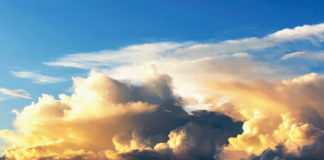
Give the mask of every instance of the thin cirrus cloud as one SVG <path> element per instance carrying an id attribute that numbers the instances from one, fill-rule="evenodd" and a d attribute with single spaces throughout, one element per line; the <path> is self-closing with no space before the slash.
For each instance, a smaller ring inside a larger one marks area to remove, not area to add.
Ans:
<path id="1" fill-rule="evenodd" d="M 281 60 L 285 60 L 296 57 L 300 57 L 301 55 L 307 53 L 305 52 L 296 52 L 288 54 L 287 54 L 282 57 Z"/>
<path id="2" fill-rule="evenodd" d="M 57 66 L 72 67 L 86 69 L 96 68 L 102 66 L 107 66 L 112 67 L 121 64 L 136 64 L 156 60 L 164 59 L 165 57 L 180 58 L 200 58 L 210 56 L 214 57 L 220 54 L 230 54 L 252 50 L 256 50 L 274 47 L 286 42 L 291 42 L 299 40 L 324 41 L 324 22 L 323 24 L 298 26 L 292 29 L 284 29 L 268 35 L 262 38 L 251 37 L 235 40 L 228 40 L 217 43 L 203 44 L 192 42 L 178 43 L 172 42 L 150 43 L 152 44 L 135 45 L 129 46 L 116 51 L 108 50 L 97 52 L 86 53 L 70 54 L 51 62 L 44 62 L 44 64 L 51 66 Z"/>
<path id="3" fill-rule="evenodd" d="M 186 44 L 175 43 L 173 42 L 162 42 L 160 43 L 155 43 L 139 45 L 134 45 L 126 47 L 116 51 L 109 50 L 99 51 L 101 52 L 81 53 L 68 55 L 64 57 L 58 59 L 58 61 L 52 62 L 44 62 L 44 64 L 51 66 L 57 66 L 72 67 L 85 69 L 89 69 L 98 67 L 103 66 L 109 67 L 120 64 L 140 63 L 144 63 L 148 61 L 161 58 L 160 54 L 171 51 L 177 48 L 181 47 Z"/>
<path id="4" fill-rule="evenodd" d="M 12 97 L 17 97 L 29 99 L 33 99 L 29 96 L 31 95 L 26 91 L 21 89 L 15 90 L 11 90 L 4 88 L 0 88 L 0 93 L 7 95 L 14 96 Z"/>
<path id="5" fill-rule="evenodd" d="M 294 58 L 300 58 L 308 60 L 320 61 L 324 61 L 324 51 L 320 51 L 316 52 L 296 52 L 284 55 L 281 59 L 282 60 L 286 60 Z"/>
<path id="6" fill-rule="evenodd" d="M 43 84 L 48 83 L 56 83 L 64 81 L 66 81 L 67 80 L 59 77 L 52 77 L 44 75 L 39 74 L 32 72 L 28 72 L 24 71 L 18 72 L 11 71 L 12 74 L 16 77 L 30 79 L 34 80 L 33 81 L 33 83 Z"/>

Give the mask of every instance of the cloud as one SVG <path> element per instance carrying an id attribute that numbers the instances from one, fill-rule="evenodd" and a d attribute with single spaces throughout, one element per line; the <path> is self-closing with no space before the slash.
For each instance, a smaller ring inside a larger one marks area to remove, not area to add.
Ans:
<path id="1" fill-rule="evenodd" d="M 323 153 L 322 152 L 324 145 L 324 136 L 323 134 L 318 136 L 315 140 L 313 144 L 303 146 L 298 152 L 298 154 L 291 153 L 287 152 L 287 150 L 286 146 L 282 145 L 278 145 L 274 150 L 270 149 L 265 150 L 261 155 L 252 155 L 247 159 L 250 160 L 264 160 L 262 159 L 269 160 L 277 160 L 281 159 L 290 160 L 300 160 L 319 159 L 323 159 L 324 157 Z"/>
<path id="2" fill-rule="evenodd" d="M 285 55 L 281 58 L 281 60 L 285 60 L 293 58 L 300 58 L 313 61 L 324 61 L 324 52 L 322 51 L 319 51 L 315 52 L 297 52 Z"/>
<path id="3" fill-rule="evenodd" d="M 30 96 L 30 94 L 26 91 L 21 89 L 17 90 L 11 90 L 4 88 L 0 88 L 0 92 L 3 94 L 10 95 L 15 97 L 19 97 L 23 98 L 32 99 Z"/>
<path id="4" fill-rule="evenodd" d="M 47 76 L 39 74 L 32 72 L 27 72 L 23 71 L 21 72 L 17 72 L 11 71 L 12 74 L 16 77 L 30 79 L 34 80 L 33 81 L 33 83 L 43 84 L 48 83 L 56 83 L 64 81 L 66 81 L 66 79 L 54 77 Z"/>
<path id="5" fill-rule="evenodd" d="M 323 98 L 324 78 L 314 73 L 294 78 L 284 79 L 280 81 L 254 80 L 239 81 L 235 80 L 223 80 L 211 77 L 202 77 L 201 87 L 213 91 L 205 102 L 214 107 L 209 110 L 197 110 L 190 113 L 186 112 L 182 106 L 182 98 L 174 92 L 172 78 L 165 74 L 160 74 L 153 65 L 143 67 L 147 75 L 140 84 L 116 80 L 104 74 L 92 70 L 87 78 L 77 77 L 73 78 L 73 87 L 74 93 L 70 96 L 62 94 L 57 101 L 52 95 L 44 95 L 20 112 L 13 111 L 16 115 L 15 124 L 17 131 L 1 130 L 0 136 L 14 145 L 7 148 L 2 156 L 9 160 L 42 159 L 72 160 L 76 159 L 117 160 L 151 159 L 166 160 L 188 160 L 211 159 L 219 160 L 262 159 L 261 157 L 295 159 L 306 159 L 313 156 L 319 157 L 324 156 L 320 153 L 324 126 L 323 121 L 324 111 L 322 107 L 324 103 Z M 219 104 L 220 95 L 231 98 Z"/>
<path id="6" fill-rule="evenodd" d="M 306 25 L 292 29 L 285 29 L 261 38 L 254 37 L 211 44 L 201 44 L 193 42 L 180 43 L 166 42 L 130 46 L 113 51 L 73 54 L 62 57 L 56 61 L 44 63 L 51 66 L 73 67 L 86 69 L 97 68 L 92 70 L 87 78 L 73 77 L 73 95 L 61 94 L 57 100 L 52 95 L 44 95 L 21 111 L 13 111 L 16 115 L 14 122 L 15 130 L 0 130 L 0 137 L 12 144 L 6 148 L 2 158 L 12 160 L 36 160 L 47 159 L 70 160 L 135 160 L 139 159 L 174 160 L 192 160 L 209 159 L 219 160 L 310 159 L 323 159 L 323 150 L 324 116 L 324 77 L 313 72 L 302 76 L 293 76 L 290 69 L 275 63 L 256 61 L 249 51 L 262 49 L 299 40 L 323 40 L 323 24 Z M 185 111 L 187 105 L 205 106 L 208 110 Z M 281 60 L 297 57 L 302 57 L 307 53 L 293 53 L 285 56 Z M 281 78 L 288 75 L 292 77 Z"/>
<path id="7" fill-rule="evenodd" d="M 222 42 L 214 44 L 195 44 L 191 46 L 187 47 L 181 48 L 175 51 L 175 53 L 182 54 L 186 54 L 195 55 L 203 53 L 205 55 L 212 56 L 216 54 L 227 53 L 232 53 L 252 50 L 256 50 L 263 49 L 276 46 L 286 42 L 291 42 L 299 40 L 311 40 L 316 41 L 313 39 L 318 39 L 319 41 L 323 41 L 324 35 L 324 30 L 323 28 L 324 24 L 319 24 L 315 25 L 307 25 L 295 27 L 294 29 L 284 29 L 268 35 L 262 38 L 258 38 L 254 37 L 246 38 L 235 40 L 229 40 Z"/>
<path id="8" fill-rule="evenodd" d="M 286 153 L 290 155 L 297 154 L 301 154 L 300 147 L 316 145 L 316 140 L 323 135 L 324 124 L 323 123 L 324 111 L 322 106 L 324 103 L 322 100 L 323 94 L 322 90 L 324 86 L 324 78 L 314 73 L 299 77 L 283 80 L 280 82 L 258 81 L 242 82 L 235 81 L 231 82 L 221 82 L 217 80 L 212 80 L 206 83 L 209 88 L 215 90 L 219 94 L 231 97 L 229 102 L 232 107 L 228 108 L 234 112 L 223 112 L 235 119 L 245 119 L 243 126 L 243 133 L 237 136 L 228 139 L 229 143 L 220 153 L 215 155 L 223 160 L 239 160 L 244 157 L 247 158 L 251 155 L 261 155 L 269 150 L 273 151 L 277 145 L 283 145 L 286 149 Z M 223 110 L 222 106 L 217 106 L 217 95 L 214 99 L 214 106 L 213 110 L 219 111 Z M 312 155 L 314 151 L 306 151 Z M 237 116 L 242 115 L 244 118 Z"/>
<path id="9" fill-rule="evenodd" d="M 210 94 L 210 90 L 201 87 L 202 79 L 204 77 L 219 79 L 224 81 L 236 79 L 236 80 L 243 79 L 245 80 L 257 78 L 273 77 L 279 77 L 283 75 L 291 74 L 291 70 L 285 67 L 265 62 L 257 62 L 253 61 L 253 57 L 241 53 L 237 54 L 230 54 L 219 57 L 208 57 L 191 60 L 168 59 L 157 61 L 150 61 L 147 65 L 153 64 L 156 69 L 160 73 L 168 74 L 173 78 L 173 82 L 175 86 L 175 92 L 183 97 L 196 99 L 200 102 L 204 100 L 204 97 Z M 140 82 L 144 76 L 132 76 L 135 75 L 141 75 L 147 72 L 147 70 L 141 66 L 133 65 L 125 65 L 112 69 L 104 69 L 99 71 L 106 74 L 116 79 L 128 79 L 136 82 Z"/>
<path id="10" fill-rule="evenodd" d="M 133 64 L 144 63 L 148 61 L 160 58 L 162 56 L 159 54 L 165 54 L 176 48 L 186 45 L 172 42 L 163 42 L 161 43 L 157 43 L 138 45 L 134 45 L 123 48 L 119 50 L 112 51 L 108 50 L 98 52 L 86 53 L 72 54 L 58 59 L 58 61 L 52 62 L 45 62 L 44 64 L 51 66 L 56 66 L 73 67 L 78 68 L 89 69 L 96 68 L 102 66 L 108 67 L 117 66 L 121 64 Z"/>
<path id="11" fill-rule="evenodd" d="M 285 29 L 281 30 L 269 35 L 268 37 L 271 37 L 280 39 L 291 40 L 306 39 L 311 37 L 312 36 L 316 36 L 320 37 L 323 36 L 324 28 L 324 24 L 322 23 L 323 24 L 311 25 L 305 25 L 296 27 L 293 29 Z"/>
<path id="12" fill-rule="evenodd" d="M 192 156 L 208 157 L 212 158 L 217 145 L 222 145 L 227 143 L 227 139 L 242 132 L 242 122 L 235 122 L 229 117 L 223 114 L 215 112 L 197 111 L 192 114 L 187 113 L 181 106 L 177 105 L 181 103 L 181 97 L 176 96 L 172 90 L 171 78 L 167 75 L 161 74 L 150 75 L 142 85 L 135 85 L 128 83 L 118 81 L 98 72 L 92 71 L 87 79 L 79 77 L 73 78 L 74 86 L 74 92 L 70 97 L 63 94 L 59 96 L 61 100 L 55 100 L 53 96 L 47 95 L 40 97 L 37 103 L 33 103 L 25 108 L 22 112 L 13 111 L 17 116 L 14 124 L 17 128 L 17 132 L 5 130 L 0 131 L 0 136 L 6 140 L 14 144 L 14 146 L 7 148 L 3 156 L 9 159 L 23 160 L 28 159 L 72 159 L 76 157 L 88 159 L 105 159 L 111 157 L 123 159 L 129 153 L 134 153 L 134 150 L 138 149 L 142 152 L 157 153 L 164 156 L 169 156 L 153 150 L 156 145 L 160 146 L 167 146 L 172 149 L 171 156 L 180 159 Z M 193 146 L 183 149 L 177 144 L 176 140 L 180 133 L 185 134 L 192 140 Z M 189 151 L 198 149 L 202 151 L 191 152 Z M 172 139 L 168 142 L 169 137 Z"/>
<path id="13" fill-rule="evenodd" d="M 299 40 L 320 40 L 324 32 L 322 28 L 323 24 L 316 25 L 307 25 L 296 27 L 292 29 L 285 29 L 265 36 L 261 38 L 252 37 L 235 40 L 228 40 L 217 43 L 209 43 L 203 44 L 195 42 L 187 42 L 181 43 L 169 42 L 153 43 L 127 46 L 118 50 L 107 50 L 96 52 L 86 53 L 70 54 L 51 62 L 44 62 L 45 65 L 56 66 L 73 67 L 87 69 L 97 68 L 98 71 L 105 73 L 114 78 L 120 80 L 127 79 L 138 83 L 142 80 L 142 76 L 131 76 L 135 74 L 140 75 L 143 70 L 141 66 L 150 64 L 154 64 L 156 68 L 159 72 L 167 74 L 171 76 L 176 87 L 175 91 L 184 97 L 189 98 L 194 98 L 201 102 L 206 95 L 210 94 L 209 91 L 203 89 L 199 86 L 200 78 L 204 76 L 222 79 L 225 81 L 231 79 L 237 79 L 266 78 L 264 77 L 279 78 L 288 75 L 297 75 L 306 73 L 310 70 L 304 66 L 295 66 L 293 68 L 279 64 L 256 60 L 257 58 L 247 52 L 277 46 L 286 42 L 293 42 Z M 281 59 L 287 59 L 292 56 L 301 56 L 292 54 Z"/>
<path id="14" fill-rule="evenodd" d="M 247 53 L 243 52 L 238 52 L 240 53 L 236 53 L 231 56 L 238 57 L 247 57 L 251 56 Z"/>
<path id="15" fill-rule="evenodd" d="M 288 54 L 287 54 L 282 57 L 281 60 L 285 60 L 295 57 L 299 57 L 301 55 L 307 53 L 305 52 L 296 52 Z"/>
<path id="16" fill-rule="evenodd" d="M 45 65 L 56 66 L 73 67 L 87 69 L 102 67 L 114 67 L 127 64 L 144 64 L 150 61 L 158 61 L 167 57 L 169 58 L 192 59 L 197 59 L 205 57 L 212 57 L 217 56 L 220 54 L 232 54 L 252 50 L 257 50 L 276 46 L 286 42 L 292 42 L 298 40 L 311 40 L 315 41 L 314 37 L 322 41 L 324 34 L 323 24 L 318 24 L 316 25 L 307 25 L 295 27 L 294 29 L 284 29 L 268 35 L 262 38 L 251 37 L 237 40 L 228 40 L 218 43 L 202 44 L 195 42 L 188 42 L 182 43 L 168 42 L 154 43 L 138 45 L 133 45 L 117 50 L 109 50 L 97 52 L 85 53 L 71 54 L 60 58 L 56 61 L 50 62 L 44 62 Z M 237 57 L 240 54 L 236 54 Z"/>

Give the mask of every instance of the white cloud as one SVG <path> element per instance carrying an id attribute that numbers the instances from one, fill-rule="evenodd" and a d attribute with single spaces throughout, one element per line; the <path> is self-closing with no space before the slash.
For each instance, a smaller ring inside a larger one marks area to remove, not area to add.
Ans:
<path id="1" fill-rule="evenodd" d="M 30 79 L 32 79 L 34 83 L 42 84 L 49 83 L 56 83 L 64 81 L 65 81 L 67 80 L 59 77 L 52 77 L 39 74 L 32 72 L 27 72 L 23 71 L 21 72 L 17 72 L 11 71 L 12 74 L 16 77 Z"/>
<path id="2" fill-rule="evenodd" d="M 295 27 L 294 29 L 284 29 L 268 35 L 262 38 L 253 37 L 235 40 L 229 40 L 222 42 L 214 44 L 206 44 L 204 45 L 200 44 L 196 44 L 192 46 L 176 50 L 176 53 L 187 54 L 200 54 L 202 53 L 206 55 L 213 55 L 223 53 L 230 53 L 246 51 L 251 50 L 265 49 L 266 48 L 273 47 L 286 42 L 300 40 L 312 40 L 312 42 L 315 42 L 314 38 L 318 38 L 322 42 L 324 38 L 324 23 L 321 24 L 313 25 L 307 25 Z"/>
<path id="3" fill-rule="evenodd" d="M 103 66 L 109 67 L 121 64 L 128 64 L 133 63 L 137 64 L 144 63 L 148 61 L 161 58 L 161 54 L 169 52 L 176 48 L 183 46 L 184 44 L 175 43 L 171 42 L 164 42 L 162 43 L 154 43 L 150 44 L 134 45 L 123 48 L 119 50 L 114 51 L 108 50 L 98 52 L 86 53 L 73 54 L 60 58 L 55 62 L 45 62 L 44 64 L 52 66 L 56 66 L 73 67 L 77 68 L 90 69 L 98 67 Z"/>
<path id="4" fill-rule="evenodd" d="M 15 97 L 19 97 L 23 98 L 32 99 L 30 96 L 30 94 L 26 91 L 21 89 L 17 90 L 11 90 L 4 88 L 0 88 L 0 93 L 13 96 Z"/>
<path id="5" fill-rule="evenodd" d="M 219 54 L 232 54 L 251 50 L 255 50 L 273 47 L 286 42 L 300 40 L 310 40 L 315 41 L 314 38 L 318 38 L 320 41 L 323 40 L 324 34 L 324 24 L 298 26 L 292 29 L 284 29 L 268 35 L 262 38 L 253 37 L 235 40 L 227 40 L 219 43 L 203 44 L 192 42 L 178 43 L 170 42 L 152 43 L 150 44 L 134 45 L 123 48 L 119 50 L 108 50 L 97 52 L 85 53 L 71 54 L 60 58 L 56 61 L 50 62 L 44 62 L 45 65 L 56 66 L 73 67 L 86 69 L 97 68 L 101 66 L 106 67 L 114 67 L 127 64 L 141 64 L 162 59 L 166 57 L 171 58 L 194 59 L 206 57 L 212 57 L 219 56 Z M 235 55 L 237 56 L 243 56 L 242 55 Z"/>
<path id="6" fill-rule="evenodd" d="M 320 24 L 314 25 L 307 25 L 295 27 L 294 29 L 289 29 L 287 28 L 280 31 L 274 33 L 268 36 L 269 37 L 271 37 L 281 39 L 291 40 L 306 39 L 311 37 L 309 36 L 316 36 L 320 37 L 323 36 L 324 28 L 324 23 Z"/>

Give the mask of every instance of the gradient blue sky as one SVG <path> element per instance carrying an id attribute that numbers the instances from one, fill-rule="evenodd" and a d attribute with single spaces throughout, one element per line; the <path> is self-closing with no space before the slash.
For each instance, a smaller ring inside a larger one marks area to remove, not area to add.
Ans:
<path id="1" fill-rule="evenodd" d="M 88 67 L 81 67 L 58 65 L 49 65 L 45 62 L 56 62 L 68 55 L 80 53 L 90 53 L 105 50 L 113 50 L 117 51 L 127 46 L 163 42 L 184 44 L 190 42 L 196 44 L 218 44 L 228 40 L 237 40 L 252 37 L 261 39 L 268 35 L 287 28 L 293 29 L 298 26 L 309 25 L 313 26 L 324 22 L 324 1 L 318 0 L 309 1 L 301 0 L 273 0 L 269 1 L 259 0 L 229 0 L 225 1 L 209 0 L 200 1 L 196 0 L 114 0 L 98 0 L 94 1 L 74 0 L 62 1 L 56 0 L 34 0 L 30 1 L 22 0 L 1 0 L 0 5 L 0 76 L 0 91 L 7 94 L 0 94 L 0 129 L 12 129 L 12 122 L 16 115 L 10 112 L 14 109 L 22 110 L 24 106 L 30 105 L 33 101 L 37 102 L 42 93 L 50 94 L 57 98 L 59 94 L 71 94 L 68 90 L 72 85 L 71 77 L 80 76 L 85 77 L 91 68 L 99 68 L 109 70 L 129 62 L 119 62 L 117 56 L 117 65 L 107 66 L 100 64 Z M 296 40 L 289 40 L 249 51 L 248 54 L 253 57 L 253 62 L 262 62 L 288 68 L 291 75 L 300 75 L 312 72 L 323 73 L 324 69 L 322 54 L 324 54 L 322 31 L 308 37 Z M 297 52 L 305 52 L 298 58 L 279 60 L 285 55 Z M 31 98 L 21 98 L 14 94 L 20 89 L 27 91 Z M 250 49 L 241 49 L 236 52 L 243 52 Z M 279 77 L 288 76 L 284 74 L 275 75 Z M 316 58 L 308 58 L 312 55 Z M 233 53 L 229 51 L 225 53 Z"/>

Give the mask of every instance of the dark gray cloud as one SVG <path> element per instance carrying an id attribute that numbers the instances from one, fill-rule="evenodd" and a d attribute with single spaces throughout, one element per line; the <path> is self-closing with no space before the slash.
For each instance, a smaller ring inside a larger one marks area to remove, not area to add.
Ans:
<path id="1" fill-rule="evenodd" d="M 152 149 L 158 143 L 166 143 L 169 139 L 168 135 L 173 131 L 185 130 L 185 132 L 194 144 L 180 154 L 175 155 L 171 149 L 168 151 L 160 152 L 153 150 L 134 150 L 118 154 L 119 160 L 212 160 L 214 155 L 223 144 L 228 144 L 228 138 L 237 136 L 237 135 L 242 133 L 242 128 L 243 122 L 235 122 L 229 117 L 219 112 L 214 112 L 202 110 L 192 112 L 192 115 L 187 113 L 181 106 L 175 104 L 175 100 L 168 100 L 163 103 L 153 112 L 140 115 L 134 119 L 134 123 L 141 138 L 150 140 Z M 87 156 L 78 155 L 70 159 L 59 159 L 62 160 L 88 160 Z M 55 157 L 40 157 L 39 160 L 51 160 Z M 106 160 L 106 158 L 101 158 L 99 159 L 89 159 L 92 160 Z"/>
<path id="2" fill-rule="evenodd" d="M 174 101 L 166 101 L 153 112 L 139 116 L 136 123 L 139 135 L 144 139 L 150 139 L 152 149 L 157 143 L 166 143 L 169 139 L 168 135 L 169 135 L 171 131 L 175 131 L 184 130 L 186 134 L 192 141 L 193 145 L 189 147 L 183 152 L 180 154 L 175 155 L 171 152 L 161 153 L 154 151 L 142 151 L 138 150 L 125 154 L 127 153 L 120 154 L 125 160 L 146 159 L 141 156 L 151 157 L 155 157 L 151 159 L 164 159 L 199 160 L 208 159 L 212 160 L 214 155 L 220 147 L 228 143 L 228 138 L 235 137 L 243 132 L 242 128 L 243 122 L 234 122 L 233 119 L 219 112 L 214 112 L 202 110 L 192 112 L 192 115 L 188 114 L 181 106 L 174 105 Z"/>
<path id="3" fill-rule="evenodd" d="M 152 150 L 141 150 L 143 151 L 137 150 L 133 150 L 133 151 L 125 153 L 119 154 L 119 157 L 124 160 L 174 160 L 178 159 L 171 154 L 162 154 L 156 151 Z"/>
<path id="4" fill-rule="evenodd" d="M 318 110 L 315 109 L 310 106 L 304 106 L 300 108 L 300 113 L 299 118 L 302 124 L 303 123 L 310 123 L 314 125 L 314 127 L 316 127 L 323 130 L 324 128 L 324 123 L 323 119 L 319 113 Z"/>
<path id="5" fill-rule="evenodd" d="M 165 100 L 180 100 L 180 97 L 175 96 L 173 92 L 172 79 L 169 75 L 159 75 L 153 79 L 153 78 L 146 82 L 141 85 L 135 85 L 131 83 L 119 81 L 111 78 L 107 76 L 103 77 L 105 79 L 101 82 L 106 84 L 100 85 L 107 88 L 100 88 L 100 91 L 105 92 L 105 98 L 109 98 L 112 102 L 117 103 L 122 103 L 124 104 L 130 102 L 136 102 L 138 101 L 147 102 L 151 104 L 155 104 L 159 105 Z"/>

